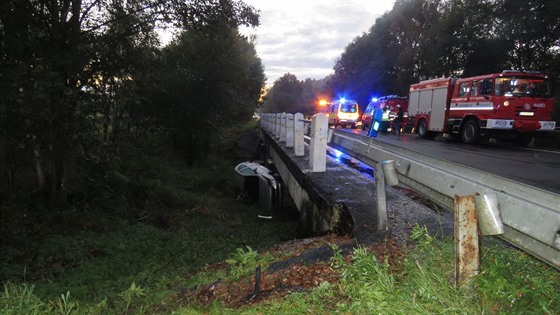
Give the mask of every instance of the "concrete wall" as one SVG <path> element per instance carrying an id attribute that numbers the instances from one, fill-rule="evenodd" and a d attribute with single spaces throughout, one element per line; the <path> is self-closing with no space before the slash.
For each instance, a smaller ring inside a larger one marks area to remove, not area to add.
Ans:
<path id="1" fill-rule="evenodd" d="M 300 213 L 298 231 L 299 237 L 323 235 L 329 232 L 333 232 L 341 234 L 348 234 L 352 233 L 354 224 L 351 216 L 343 203 L 337 202 L 331 198 L 323 191 L 318 183 L 308 176 L 309 170 L 305 165 L 309 164 L 308 158 L 295 156 L 292 150 L 286 150 L 279 145 L 266 131 L 261 130 L 261 136 L 265 144 L 265 154 L 274 165 L 281 177 L 285 187 L 289 192 Z"/>

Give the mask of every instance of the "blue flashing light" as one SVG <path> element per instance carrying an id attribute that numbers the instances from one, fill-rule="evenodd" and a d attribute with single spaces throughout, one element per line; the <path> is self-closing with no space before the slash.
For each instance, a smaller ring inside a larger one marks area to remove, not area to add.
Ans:
<path id="1" fill-rule="evenodd" d="M 340 101 L 342 104 L 346 102 L 346 99 L 345 98 L 341 98 Z"/>
<path id="2" fill-rule="evenodd" d="M 340 162 L 341 160 L 342 155 L 343 157 L 343 152 L 340 151 L 330 147 L 328 147 L 327 150 L 327 154 L 333 157 L 335 160 Z"/>
<path id="3" fill-rule="evenodd" d="M 335 150 L 335 155 L 338 160 L 342 155 L 342 152 L 338 150 Z"/>
<path id="4" fill-rule="evenodd" d="M 378 98 L 377 97 L 373 97 L 371 100 L 371 102 L 377 102 L 378 100 Z"/>

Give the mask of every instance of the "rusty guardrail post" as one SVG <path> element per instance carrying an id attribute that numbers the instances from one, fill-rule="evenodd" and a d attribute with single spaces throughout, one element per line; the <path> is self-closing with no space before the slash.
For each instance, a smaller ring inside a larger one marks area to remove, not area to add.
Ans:
<path id="1" fill-rule="evenodd" d="M 484 195 L 454 196 L 454 214 L 455 216 L 454 229 L 456 286 L 460 286 L 479 273 L 481 268 L 480 261 L 479 235 L 499 235 L 504 233 L 504 229 L 497 196 L 495 193 L 489 193 Z"/>
<path id="2" fill-rule="evenodd" d="M 475 195 L 468 196 L 454 196 L 454 233 L 455 255 L 455 282 L 456 286 L 460 286 L 473 276 L 477 275 L 480 270 L 480 257 L 478 231 L 478 222 L 475 204 Z"/>

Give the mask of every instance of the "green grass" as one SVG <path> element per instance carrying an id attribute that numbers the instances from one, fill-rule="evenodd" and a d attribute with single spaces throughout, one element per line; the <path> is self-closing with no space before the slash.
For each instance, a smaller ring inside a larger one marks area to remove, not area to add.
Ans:
<path id="1" fill-rule="evenodd" d="M 454 287 L 453 244 L 451 239 L 438 240 L 426 235 L 418 239 L 420 245 L 408 252 L 400 268 L 395 269 L 385 262 L 379 261 L 365 248 L 355 248 L 350 262 L 346 262 L 339 253 L 331 259 L 331 263 L 342 275 L 339 283 L 321 283 L 309 292 L 292 293 L 285 298 L 238 309 L 225 308 L 216 302 L 207 306 L 182 306 L 169 297 L 176 291 L 172 289 L 181 284 L 186 288 L 213 282 L 216 278 L 237 279 L 242 275 L 250 274 L 257 262 L 265 266 L 274 259 L 270 254 L 258 252 L 247 247 L 239 247 L 225 259 L 229 266 L 219 270 L 203 270 L 194 274 L 154 271 L 152 280 L 147 276 L 149 268 L 123 281 L 120 292 L 106 296 L 93 305 L 88 298 L 78 299 L 67 292 L 51 298 L 40 298 L 34 287 L 26 284 L 5 284 L 5 290 L 0 296 L 1 314 L 105 314 L 122 313 L 149 314 L 157 310 L 167 310 L 162 313 L 189 314 L 299 314 L 303 313 L 318 314 L 334 313 L 369 314 L 557 314 L 559 309 L 560 275 L 557 271 L 516 250 L 491 241 L 482 248 L 482 272 L 467 285 L 460 288 Z M 70 281 L 67 286 L 76 288 L 76 284 Z M 59 284 L 59 292 L 65 286 Z M 176 268 L 180 263 L 169 266 Z M 168 277 L 175 273 L 175 278 Z"/>
<path id="2" fill-rule="evenodd" d="M 560 272 L 522 253 L 491 239 L 484 240 L 482 250 L 482 272 L 465 287 L 454 287 L 453 240 L 432 238 L 421 226 L 413 230 L 412 237 L 418 246 L 408 249 L 405 258 L 396 265 L 379 260 L 366 248 L 355 248 L 349 261 L 335 245 L 331 245 L 334 255 L 329 264 L 342 275 L 338 283 L 321 282 L 309 292 L 295 292 L 282 299 L 273 299 L 235 309 L 224 307 L 217 301 L 207 306 L 177 299 L 178 292 L 212 283 L 218 279 L 241 281 L 261 265 L 264 273 L 271 262 L 284 258 L 262 250 L 270 245 L 295 238 L 295 219 L 283 212 L 272 212 L 273 220 L 259 220 L 260 209 L 236 199 L 233 184 L 233 162 L 216 156 L 195 167 L 185 167 L 184 162 L 171 151 L 165 141 L 145 138 L 142 144 L 120 144 L 118 148 L 107 148 L 94 152 L 76 168 L 73 192 L 75 201 L 67 208 L 58 211 L 34 205 L 32 201 L 2 206 L 2 237 L 0 271 L 3 287 L 0 297 L 0 314 L 303 314 L 320 314 L 333 313 L 358 314 L 557 314 L 560 307 Z M 254 127 L 249 125 L 232 131 L 223 140 L 226 156 L 240 135 Z"/>

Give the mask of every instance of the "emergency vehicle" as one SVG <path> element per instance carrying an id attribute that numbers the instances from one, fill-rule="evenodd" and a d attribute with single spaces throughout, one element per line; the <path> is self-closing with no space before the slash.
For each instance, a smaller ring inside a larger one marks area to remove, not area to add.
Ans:
<path id="1" fill-rule="evenodd" d="M 328 115 L 328 122 L 329 126 L 334 126 L 335 128 L 339 125 L 343 126 L 349 126 L 353 129 L 356 128 L 357 123 L 359 120 L 359 107 L 357 102 L 353 100 L 346 100 L 345 98 L 335 101 L 330 104 Z"/>
<path id="2" fill-rule="evenodd" d="M 363 113 L 362 118 L 362 130 L 367 130 L 371 125 L 372 118 L 373 112 L 376 108 L 381 108 L 383 111 L 383 120 L 384 124 L 381 128 L 381 132 L 386 132 L 393 127 L 393 121 L 396 116 L 396 109 L 397 105 L 400 105 L 404 115 L 402 127 L 406 126 L 407 120 L 408 102 L 406 97 L 399 96 L 395 95 L 389 95 L 377 98 L 372 98 L 371 102 L 367 106 Z"/>
<path id="3" fill-rule="evenodd" d="M 410 86 L 408 110 L 409 120 L 413 121 L 414 128 L 421 138 L 432 139 L 442 133 L 446 133 L 456 140 L 460 140 L 465 143 L 475 143 L 483 137 L 488 138 L 508 138 L 514 145 L 525 146 L 529 144 L 536 132 L 555 130 L 555 123 L 552 119 L 554 102 L 552 97 L 551 84 L 547 75 L 541 73 L 510 70 L 504 72 L 467 78 L 446 78 L 427 80 Z"/>

